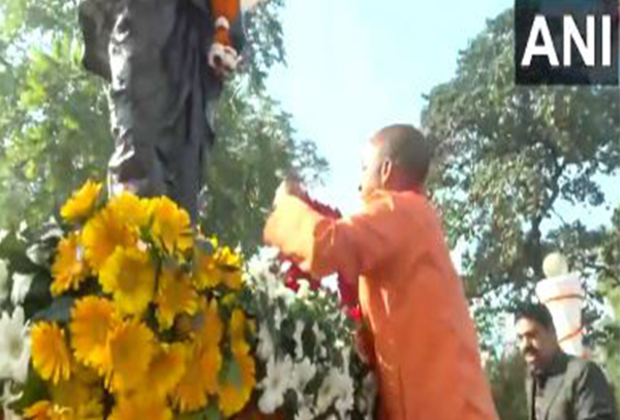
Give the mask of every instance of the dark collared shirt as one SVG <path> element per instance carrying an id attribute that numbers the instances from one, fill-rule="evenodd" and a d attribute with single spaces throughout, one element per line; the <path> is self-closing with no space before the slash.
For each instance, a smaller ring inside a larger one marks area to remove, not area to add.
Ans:
<path id="1" fill-rule="evenodd" d="M 618 420 L 612 391 L 602 371 L 595 363 L 569 356 L 560 351 L 542 373 L 532 376 L 527 380 L 530 420 Z"/>

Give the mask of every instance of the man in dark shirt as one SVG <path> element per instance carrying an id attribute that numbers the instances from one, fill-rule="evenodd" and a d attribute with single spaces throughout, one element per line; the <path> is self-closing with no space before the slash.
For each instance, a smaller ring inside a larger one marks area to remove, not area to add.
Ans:
<path id="1" fill-rule="evenodd" d="M 519 349 L 524 358 L 529 370 L 526 383 L 530 420 L 618 420 L 613 394 L 602 370 L 593 362 L 565 354 L 560 348 L 550 312 L 543 304 L 527 304 L 518 309 L 516 316 L 516 326 Z"/>

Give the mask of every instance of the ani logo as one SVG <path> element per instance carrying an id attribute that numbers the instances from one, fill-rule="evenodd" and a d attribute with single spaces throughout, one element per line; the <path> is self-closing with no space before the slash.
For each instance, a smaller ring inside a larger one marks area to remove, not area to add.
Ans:
<path id="1" fill-rule="evenodd" d="M 515 56 L 516 84 L 614 85 L 618 85 L 619 68 L 618 61 L 618 44 L 619 6 L 616 0 L 516 0 L 515 9 Z"/>

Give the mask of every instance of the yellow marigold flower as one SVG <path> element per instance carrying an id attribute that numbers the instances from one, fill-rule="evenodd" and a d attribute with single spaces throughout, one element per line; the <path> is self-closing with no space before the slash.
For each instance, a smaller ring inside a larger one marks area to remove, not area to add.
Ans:
<path id="1" fill-rule="evenodd" d="M 76 192 L 72 196 L 63 206 L 61 209 L 61 216 L 66 220 L 70 222 L 75 222 L 85 218 L 90 215 L 96 203 L 102 188 L 102 184 L 93 182 L 89 180 Z"/>
<path id="2" fill-rule="evenodd" d="M 151 200 L 152 233 L 155 241 L 158 246 L 166 252 L 170 253 L 177 252 L 183 252 L 189 249 L 193 246 L 193 234 L 189 215 L 185 210 L 178 207 L 176 203 L 167 197 L 162 197 Z"/>
<path id="3" fill-rule="evenodd" d="M 102 419 L 103 415 L 103 391 L 99 383 L 89 383 L 85 381 L 78 375 L 74 375 L 70 380 L 61 382 L 51 388 L 51 393 L 54 404 L 63 407 L 68 408 L 74 419 Z"/>
<path id="4" fill-rule="evenodd" d="M 212 288 L 218 286 L 222 280 L 221 272 L 217 265 L 214 257 L 201 251 L 196 251 L 194 258 L 194 281 L 197 288 L 201 291 L 208 288 Z"/>
<path id="5" fill-rule="evenodd" d="M 244 312 L 240 309 L 235 309 L 232 313 L 230 321 L 229 330 L 230 336 L 232 341 L 243 340 L 245 339 L 246 319 Z"/>
<path id="6" fill-rule="evenodd" d="M 174 330 L 177 337 L 181 340 L 186 340 L 192 338 L 195 331 L 194 327 L 194 323 L 201 317 L 197 316 L 191 316 L 182 314 L 175 319 L 174 326 Z"/>
<path id="7" fill-rule="evenodd" d="M 64 238 L 59 242 L 56 257 L 51 269 L 54 280 L 51 285 L 50 291 L 53 296 L 57 296 L 70 289 L 77 290 L 88 273 L 88 268 L 83 255 L 83 249 L 80 240 L 80 234 L 73 232 L 68 237 Z"/>
<path id="8" fill-rule="evenodd" d="M 87 222 L 83 230 L 82 237 L 86 258 L 94 270 L 98 272 L 118 247 L 130 248 L 136 245 L 138 238 L 138 231 L 132 228 L 120 217 L 115 213 L 113 207 L 106 207 L 100 212 Z"/>
<path id="9" fill-rule="evenodd" d="M 110 200 L 107 206 L 117 219 L 122 220 L 124 224 L 130 228 L 134 228 L 139 229 L 147 226 L 150 218 L 149 201 L 127 192 L 123 192 Z"/>
<path id="10" fill-rule="evenodd" d="M 240 254 L 234 253 L 227 247 L 220 248 L 216 254 L 217 265 L 221 271 L 221 276 L 224 283 L 228 287 L 234 290 L 240 289 L 242 285 L 242 260 Z"/>
<path id="11" fill-rule="evenodd" d="M 251 395 L 256 383 L 255 376 L 255 362 L 251 355 L 247 354 L 239 354 L 234 356 L 235 363 L 237 363 L 241 372 L 241 384 L 236 384 L 225 382 L 219 387 L 219 405 L 221 410 L 225 417 L 230 417 L 243 409 L 250 399 Z"/>
<path id="12" fill-rule="evenodd" d="M 31 406 L 25 409 L 24 413 L 24 417 L 28 419 L 41 420 L 47 420 L 51 418 L 49 414 L 50 410 L 52 406 L 51 402 L 47 400 L 37 402 Z"/>
<path id="13" fill-rule="evenodd" d="M 177 387 L 174 395 L 176 403 L 182 412 L 194 411 L 204 407 L 208 401 L 207 398 L 208 394 L 213 395 L 217 393 L 218 389 L 219 372 L 222 364 L 222 356 L 218 347 L 214 346 L 207 347 L 199 346 L 194 346 L 190 351 L 189 356 L 186 361 L 186 370 Z"/>
<path id="14" fill-rule="evenodd" d="M 24 418 L 35 420 L 73 420 L 73 414 L 69 408 L 59 406 L 47 400 L 43 400 L 38 402 L 27 408 L 24 412 Z"/>
<path id="15" fill-rule="evenodd" d="M 74 410 L 75 415 L 74 420 L 104 420 L 103 413 L 103 406 L 100 400 L 92 400 L 80 406 Z"/>
<path id="16" fill-rule="evenodd" d="M 207 346 L 218 346 L 223 336 L 224 329 L 224 325 L 220 316 L 217 301 L 214 297 L 208 304 L 205 298 L 201 304 L 201 308 L 204 315 L 203 321 L 197 333 L 197 342 L 202 345 Z"/>
<path id="17" fill-rule="evenodd" d="M 109 341 L 110 363 L 108 367 L 108 387 L 116 391 L 128 391 L 136 389 L 138 385 L 143 383 L 153 356 L 155 338 L 151 330 L 145 324 L 135 321 L 127 321 L 117 328 L 110 336 Z"/>
<path id="18" fill-rule="evenodd" d="M 172 420 L 173 416 L 172 412 L 166 403 L 165 399 L 155 397 L 143 392 L 128 397 L 120 398 L 114 408 L 108 420 L 139 420 L 143 419 L 154 420 Z"/>
<path id="19" fill-rule="evenodd" d="M 163 398 L 173 391 L 185 373 L 186 349 L 184 345 L 180 343 L 176 343 L 171 345 L 160 345 L 148 369 L 144 389 L 149 389 L 153 394 Z"/>
<path id="20" fill-rule="evenodd" d="M 99 280 L 104 292 L 112 294 L 115 302 L 122 313 L 136 315 L 142 313 L 153 299 L 155 283 L 155 270 L 148 253 L 134 248 L 126 249 L 118 247 L 101 270 Z"/>
<path id="21" fill-rule="evenodd" d="M 250 346 L 245 340 L 245 334 L 247 322 L 244 312 L 239 309 L 235 309 L 232 314 L 229 326 L 229 330 L 231 342 L 231 348 L 234 354 L 244 354 L 250 352 Z"/>
<path id="22" fill-rule="evenodd" d="M 72 345 L 76 359 L 101 371 L 109 362 L 107 349 L 108 339 L 113 331 L 120 323 L 120 318 L 113 303 L 106 299 L 93 296 L 89 296 L 82 299 L 77 302 L 72 310 L 70 328 Z"/>
<path id="23" fill-rule="evenodd" d="M 35 325 L 31 331 L 32 361 L 34 367 L 42 378 L 50 381 L 55 384 L 62 380 L 66 380 L 70 377 L 71 369 L 70 351 L 67 346 L 65 338 L 65 332 L 55 323 L 40 322 Z"/>
<path id="24" fill-rule="evenodd" d="M 160 276 L 156 300 L 157 306 L 157 318 L 161 328 L 168 329 L 173 325 L 175 317 L 180 314 L 194 315 L 198 309 L 198 295 L 192 284 L 188 275 L 180 270 L 172 268 L 165 268 Z"/>

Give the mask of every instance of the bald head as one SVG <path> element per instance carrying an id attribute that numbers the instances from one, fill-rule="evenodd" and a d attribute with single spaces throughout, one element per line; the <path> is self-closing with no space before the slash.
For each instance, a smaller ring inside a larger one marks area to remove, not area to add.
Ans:
<path id="1" fill-rule="evenodd" d="M 377 148 L 382 159 L 389 160 L 403 172 L 413 185 L 423 185 L 426 179 L 430 164 L 431 156 L 431 149 L 424 136 L 421 132 L 410 125 L 400 124 L 396 124 L 385 127 L 381 130 L 373 137 L 372 142 Z"/>

